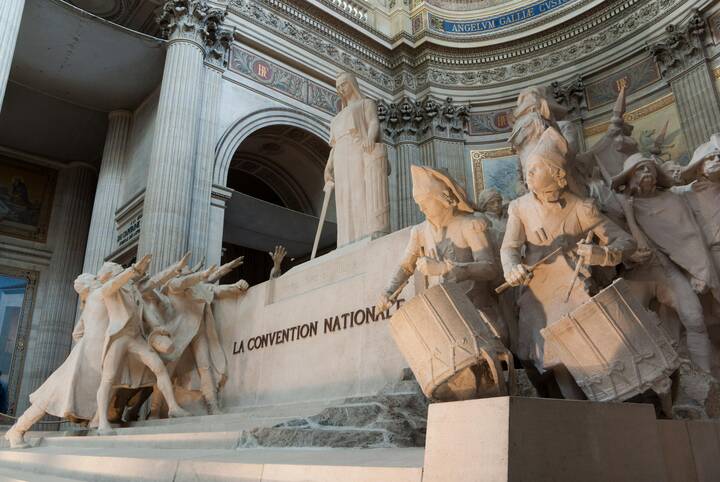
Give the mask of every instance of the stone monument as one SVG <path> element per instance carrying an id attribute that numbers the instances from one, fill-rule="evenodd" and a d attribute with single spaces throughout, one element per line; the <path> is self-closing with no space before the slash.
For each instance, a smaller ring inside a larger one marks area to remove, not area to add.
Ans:
<path id="1" fill-rule="evenodd" d="M 342 109 L 332 121 L 330 131 L 330 145 L 332 149 L 325 170 L 325 183 L 334 183 L 337 221 L 337 247 L 342 246 L 367 236 L 375 237 L 388 233 L 390 228 L 388 183 L 389 167 L 385 145 L 380 142 L 380 129 L 375 102 L 362 96 L 355 74 L 348 72 L 341 72 L 336 78 L 336 88 L 342 102 Z M 326 196 L 330 195 L 327 188 Z"/>

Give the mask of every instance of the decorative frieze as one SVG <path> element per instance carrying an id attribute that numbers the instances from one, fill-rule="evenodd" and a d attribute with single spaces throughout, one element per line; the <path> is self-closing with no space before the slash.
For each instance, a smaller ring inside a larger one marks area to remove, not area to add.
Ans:
<path id="1" fill-rule="evenodd" d="M 706 33 L 705 21 L 696 9 L 685 26 L 669 25 L 667 29 L 667 36 L 665 40 L 649 47 L 650 52 L 657 63 L 664 78 L 669 79 L 687 70 L 705 59 L 705 54 L 703 43 Z"/>
<path id="2" fill-rule="evenodd" d="M 378 102 L 378 117 L 385 135 L 394 140 L 401 136 L 443 135 L 455 138 L 463 138 L 468 132 L 469 109 L 467 105 L 453 103 L 453 99 L 449 97 L 442 101 L 429 96 L 419 101 L 404 96 L 399 102 L 387 104 L 383 101 Z"/>
<path id="3" fill-rule="evenodd" d="M 336 92 L 289 70 L 276 63 L 244 49 L 234 44 L 231 49 L 230 59 L 228 67 L 230 71 L 260 83 L 274 90 L 282 93 L 294 99 L 331 114 L 336 114 L 340 109 L 340 99 Z"/>

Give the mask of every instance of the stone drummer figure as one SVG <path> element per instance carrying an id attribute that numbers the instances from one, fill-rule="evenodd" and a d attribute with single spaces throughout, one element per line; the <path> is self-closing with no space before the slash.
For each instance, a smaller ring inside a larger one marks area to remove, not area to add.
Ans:
<path id="1" fill-rule="evenodd" d="M 525 285 L 519 296 L 519 340 L 516 354 L 528 368 L 534 366 L 541 375 L 551 369 L 564 398 L 583 399 L 584 395 L 566 368 L 553 359 L 552 354 L 544 352 L 544 342 L 540 330 L 591 298 L 591 273 L 586 265 L 615 266 L 635 250 L 636 245 L 632 237 L 600 213 L 592 200 L 579 197 L 567 190 L 566 173 L 567 140 L 553 127 L 545 130 L 538 143 L 527 158 L 526 179 L 530 192 L 511 202 L 509 206 L 507 227 L 501 250 L 501 258 L 506 281 L 513 286 Z M 564 252 L 539 265 L 532 273 L 528 268 L 559 247 L 563 248 Z M 590 230 L 600 244 L 583 243 Z M 547 385 L 551 380 L 548 375 L 535 380 L 538 385 Z M 580 261 L 582 265 L 576 270 L 576 266 Z"/>
<path id="2" fill-rule="evenodd" d="M 489 222 L 485 217 L 473 215 L 474 210 L 467 200 L 465 192 L 448 174 L 435 169 L 413 165 L 411 169 L 414 199 L 427 220 L 412 228 L 409 241 L 397 271 L 381 296 L 379 305 L 387 306 L 394 292 L 406 282 L 416 269 L 429 278 L 430 285 L 446 282 L 468 282 L 467 295 L 478 309 L 483 311 L 493 324 L 497 334 L 507 343 L 507 328 L 498 313 L 497 302 L 493 296 L 488 282 L 496 278 L 499 268 L 494 260 L 493 246 L 488 234 Z"/>

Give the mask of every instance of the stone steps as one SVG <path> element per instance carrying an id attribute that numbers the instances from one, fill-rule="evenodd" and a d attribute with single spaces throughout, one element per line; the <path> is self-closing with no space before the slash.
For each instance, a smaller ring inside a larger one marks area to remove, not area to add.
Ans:
<path id="1" fill-rule="evenodd" d="M 34 473 L 24 470 L 13 470 L 4 467 L 0 467 L 0 482 L 76 482 L 80 479 L 74 479 Z"/>
<path id="2" fill-rule="evenodd" d="M 422 477 L 423 449 L 408 449 L 218 449 L 210 450 L 203 442 L 196 445 L 204 448 L 164 450 L 160 449 L 116 447 L 109 451 L 106 447 L 43 446 L 24 450 L 0 450 L 0 476 L 5 473 L 23 475 L 12 480 L 59 482 L 66 481 L 119 482 L 123 481 L 144 482 L 228 482 L 232 481 L 255 482 L 297 482 L 311 480 L 317 482 L 420 482 Z"/>

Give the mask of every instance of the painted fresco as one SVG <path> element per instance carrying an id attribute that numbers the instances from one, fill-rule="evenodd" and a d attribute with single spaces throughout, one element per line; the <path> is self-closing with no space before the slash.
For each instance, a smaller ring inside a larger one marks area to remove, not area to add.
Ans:
<path id="1" fill-rule="evenodd" d="M 503 149 L 491 151 L 483 151 L 475 150 L 471 151 L 475 193 L 475 200 L 482 190 L 492 188 L 496 189 L 502 194 L 504 199 L 508 201 L 516 198 L 525 192 L 520 162 L 518 156 L 514 155 L 510 149 Z"/>
<path id="2" fill-rule="evenodd" d="M 648 153 L 667 122 L 668 126 L 666 138 L 662 146 L 661 157 L 666 161 L 671 160 L 685 165 L 691 156 L 680 126 L 679 114 L 672 93 L 633 111 L 628 112 L 625 116 L 626 121 L 634 127 L 632 137 L 638 142 L 641 152 Z M 602 136 L 607 128 L 608 122 L 589 127 L 585 129 L 586 142 L 588 146 L 594 145 Z"/>
<path id="3" fill-rule="evenodd" d="M 44 242 L 46 238 L 57 174 L 55 170 L 45 167 L 0 156 L 0 234 L 36 241 Z"/>

